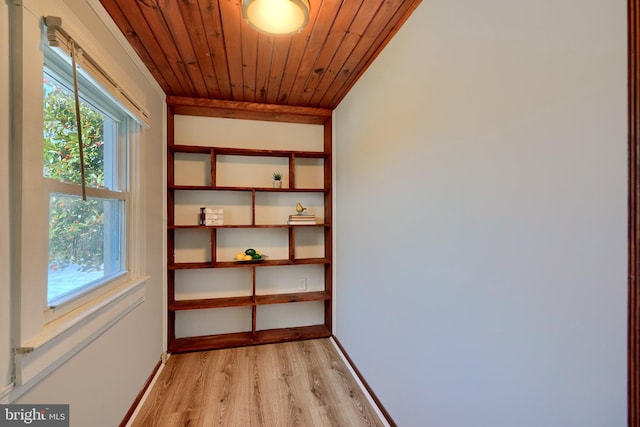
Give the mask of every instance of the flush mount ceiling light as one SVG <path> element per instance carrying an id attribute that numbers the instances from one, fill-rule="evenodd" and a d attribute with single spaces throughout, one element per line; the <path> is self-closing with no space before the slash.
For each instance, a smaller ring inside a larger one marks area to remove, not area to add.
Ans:
<path id="1" fill-rule="evenodd" d="M 290 35 L 300 32 L 307 24 L 309 20 L 309 1 L 305 0 L 243 0 L 242 5 L 242 12 L 244 20 L 253 28 L 258 31 L 268 35 Z"/>

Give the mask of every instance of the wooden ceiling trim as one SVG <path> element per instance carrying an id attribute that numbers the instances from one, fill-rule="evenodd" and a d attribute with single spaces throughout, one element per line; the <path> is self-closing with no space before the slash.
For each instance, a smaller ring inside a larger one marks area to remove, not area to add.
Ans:
<path id="1" fill-rule="evenodd" d="M 225 0 L 219 0 L 222 28 L 223 34 L 235 34 L 239 37 L 224 37 L 224 47 L 226 52 L 232 95 L 232 100 L 242 100 L 244 93 L 242 54 L 242 40 L 240 36 L 241 28 L 241 17 L 239 7 L 239 1 Z"/>
<path id="2" fill-rule="evenodd" d="M 163 64 L 151 55 L 146 47 L 147 45 L 145 34 L 148 34 L 145 30 L 146 22 L 140 23 L 134 28 L 120 8 L 116 0 L 100 0 L 104 7 L 108 10 L 110 15 L 125 37 L 136 51 L 165 93 L 173 93 L 182 90 L 180 83 L 174 75 L 167 75 L 160 71 Z M 149 46 L 155 43 L 155 39 L 148 41 Z"/>
<path id="3" fill-rule="evenodd" d="M 385 2 L 372 21 L 370 25 L 351 55 L 352 60 L 346 62 L 346 66 L 355 70 L 348 78 L 343 77 L 343 73 L 340 73 L 334 83 L 335 89 L 333 98 L 328 103 L 332 108 L 336 107 L 370 65 L 384 48 L 415 9 L 420 4 L 421 0 L 403 1 L 405 0 L 391 0 Z M 381 12 L 386 8 L 391 8 L 395 13 L 384 12 L 384 15 L 390 14 L 394 17 L 390 19 L 386 19 Z M 352 65 L 356 62 L 356 58 L 361 58 L 358 64 Z M 322 99 L 326 103 L 326 97 Z M 343 84 L 339 84 L 341 79 Z"/>
<path id="4" fill-rule="evenodd" d="M 217 81 L 221 99 L 230 99 L 232 95 L 228 66 L 226 58 L 220 13 L 217 3 L 210 0 L 198 0 L 198 4 L 204 28 L 204 35 L 208 47 L 207 51 L 212 61 Z"/>
<path id="5" fill-rule="evenodd" d="M 191 54 L 195 59 L 194 66 L 199 67 L 203 79 L 207 94 L 205 96 L 211 98 L 220 98 L 221 94 L 212 59 L 209 50 L 199 5 L 195 2 L 182 1 L 177 3 L 182 17 L 179 24 L 185 33 L 189 35 L 191 45 L 193 50 Z M 190 24 L 188 30 L 186 23 Z"/>
<path id="6" fill-rule="evenodd" d="M 269 104 L 194 98 L 167 96 L 167 105 L 177 114 L 245 119 L 310 124 L 323 124 L 332 118 L 332 110 L 328 109 Z"/>
<path id="7" fill-rule="evenodd" d="M 333 2 L 323 2 L 315 25 L 312 31 L 310 39 L 295 77 L 293 85 L 290 91 L 290 97 L 296 98 L 296 104 L 300 105 L 300 98 L 306 90 L 306 85 L 310 75 L 313 71 L 321 50 L 326 43 L 330 31 L 333 25 L 335 18 L 339 11 L 341 6 L 346 8 L 347 6 L 342 4 L 348 2 L 337 1 Z"/>

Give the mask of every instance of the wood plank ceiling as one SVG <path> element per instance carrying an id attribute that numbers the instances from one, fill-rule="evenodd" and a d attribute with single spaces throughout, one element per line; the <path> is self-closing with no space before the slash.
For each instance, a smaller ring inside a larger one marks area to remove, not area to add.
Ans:
<path id="1" fill-rule="evenodd" d="M 310 0 L 311 10 L 309 25 L 300 33 L 292 36 L 270 37 L 254 31 L 242 19 L 240 0 L 100 0 L 103 5 L 168 96 L 331 109 L 335 108 L 358 79 L 417 6 L 421 0 Z"/>

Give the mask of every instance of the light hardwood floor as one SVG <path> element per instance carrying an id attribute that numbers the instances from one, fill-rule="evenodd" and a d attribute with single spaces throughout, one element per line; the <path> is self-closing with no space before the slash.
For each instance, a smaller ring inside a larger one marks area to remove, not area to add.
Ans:
<path id="1" fill-rule="evenodd" d="M 356 383 L 331 342 L 327 339 L 313 340 L 171 355 L 132 426 L 222 426 L 229 427 L 262 426 L 274 427 L 289 426 L 382 426 L 382 423 Z"/>

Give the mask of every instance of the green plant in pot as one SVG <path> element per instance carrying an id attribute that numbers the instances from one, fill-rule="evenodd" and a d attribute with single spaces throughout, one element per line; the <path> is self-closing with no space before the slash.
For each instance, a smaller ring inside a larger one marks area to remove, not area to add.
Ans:
<path id="1" fill-rule="evenodd" d="M 276 188 L 281 188 L 282 186 L 282 176 L 281 172 L 277 171 L 272 174 L 273 180 L 273 187 Z"/>

